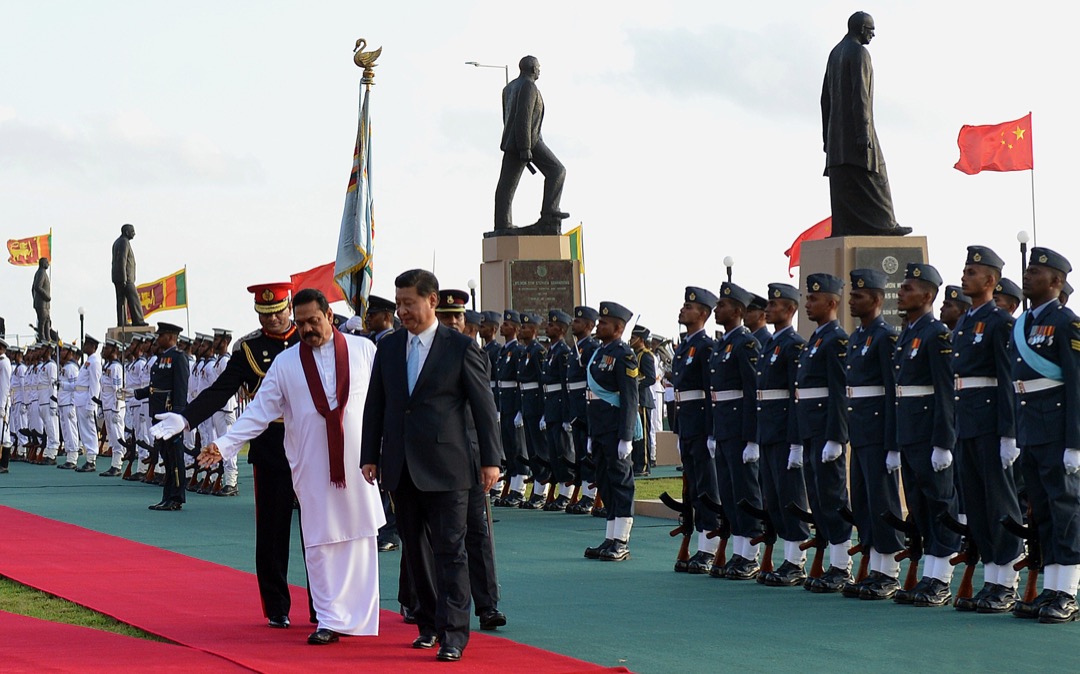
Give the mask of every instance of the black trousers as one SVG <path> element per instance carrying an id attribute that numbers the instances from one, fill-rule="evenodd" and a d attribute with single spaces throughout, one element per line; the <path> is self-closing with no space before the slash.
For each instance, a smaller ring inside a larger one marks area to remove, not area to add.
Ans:
<path id="1" fill-rule="evenodd" d="M 184 458 L 184 450 L 182 434 L 167 440 L 156 440 L 154 444 L 159 456 L 164 463 L 165 471 L 162 500 L 186 503 L 186 484 Z"/>
<path id="2" fill-rule="evenodd" d="M 268 617 L 288 615 L 291 607 L 288 579 L 288 571 L 294 495 L 290 471 L 253 465 L 256 534 L 255 547 L 255 557 L 256 573 L 264 615 Z"/>
<path id="3" fill-rule="evenodd" d="M 557 482 L 564 484 L 572 483 L 575 478 L 575 458 L 570 435 L 564 429 L 561 424 L 548 422 L 545 433 L 551 465 L 552 479 Z"/>
<path id="4" fill-rule="evenodd" d="M 952 466 L 940 472 L 934 471 L 931 462 L 933 448 L 929 442 L 901 446 L 902 464 L 901 470 L 908 509 L 913 518 L 923 541 L 924 554 L 939 557 L 949 557 L 960 550 L 960 536 L 943 525 L 939 519 L 941 513 L 947 512 L 955 519 L 958 513 Z"/>
<path id="5" fill-rule="evenodd" d="M 644 472 L 648 467 L 648 460 L 650 455 L 651 445 L 650 434 L 652 422 L 649 408 L 639 406 L 638 411 L 638 415 L 642 425 L 643 433 L 642 439 L 633 442 L 632 459 L 634 474 Z"/>
<path id="6" fill-rule="evenodd" d="M 965 511 L 972 537 L 984 562 L 1001 565 L 1007 564 L 1017 559 L 1023 552 L 1023 541 L 1009 532 L 1000 524 L 1003 517 L 1008 516 L 1019 522 L 1023 522 L 1013 478 L 1012 466 L 1003 471 L 1000 456 L 1000 438 L 994 434 L 987 434 L 980 437 L 958 440 L 958 454 L 960 454 L 959 472 L 965 498 Z"/>
<path id="7" fill-rule="evenodd" d="M 691 491 L 690 495 L 694 516 L 694 527 L 696 531 L 713 531 L 719 527 L 719 518 L 712 510 L 705 506 L 703 497 L 707 497 L 715 503 L 720 502 L 716 473 L 712 458 L 708 453 L 706 436 L 702 435 L 697 437 L 679 438 L 679 446 L 686 479 Z"/>
<path id="8" fill-rule="evenodd" d="M 595 468 L 595 461 L 588 455 L 587 450 L 588 435 L 587 426 L 584 422 L 577 422 L 572 425 L 573 430 L 571 435 L 573 446 L 578 483 L 584 485 L 595 482 L 596 477 Z"/>
<path id="9" fill-rule="evenodd" d="M 36 313 L 38 330 L 38 338 L 43 342 L 51 340 L 51 325 L 50 308 L 51 302 L 34 302 L 34 308 Z"/>
<path id="10" fill-rule="evenodd" d="M 431 492 L 421 491 L 413 483 L 406 464 L 393 496 L 397 511 L 399 531 L 403 541 L 403 554 L 416 596 L 416 616 L 420 635 L 439 637 L 442 645 L 464 648 L 469 639 L 470 581 L 465 543 L 467 526 L 469 490 Z M 429 545 L 430 555 L 425 553 L 425 545 Z"/>
<path id="11" fill-rule="evenodd" d="M 1044 564 L 1075 565 L 1080 563 L 1080 474 L 1066 475 L 1063 466 L 1064 443 L 1052 443 L 1023 448 L 1020 459 L 1034 522 L 1038 529 Z"/>
<path id="12" fill-rule="evenodd" d="M 714 461 L 719 493 L 725 516 L 730 524 L 732 535 L 752 538 L 762 533 L 762 523 L 737 505 L 744 499 L 757 508 L 762 508 L 759 469 L 760 461 L 744 465 L 742 455 L 747 443 L 739 438 L 719 441 Z"/>
<path id="13" fill-rule="evenodd" d="M 488 514 L 490 505 L 486 494 L 482 486 L 478 484 L 469 490 L 468 503 L 467 528 L 465 539 L 465 545 L 468 558 L 468 567 L 471 592 L 476 615 L 480 616 L 486 611 L 497 607 L 500 596 L 495 563 L 493 536 L 490 526 Z"/>
<path id="14" fill-rule="evenodd" d="M 535 481 L 544 484 L 551 483 L 552 477 L 551 454 L 548 447 L 546 433 L 538 428 L 542 415 L 523 415 L 525 441 L 530 470 Z"/>
<path id="15" fill-rule="evenodd" d="M 380 495 L 384 512 L 385 524 L 378 530 L 377 539 L 380 543 L 385 542 L 400 544 L 400 538 L 398 534 L 396 513 L 392 503 L 389 492 L 380 489 Z"/>
<path id="16" fill-rule="evenodd" d="M 618 517 L 632 517 L 635 491 L 632 463 L 630 457 L 623 459 L 618 458 L 618 433 L 612 432 L 593 436 L 592 451 L 596 462 L 597 488 L 607 509 L 607 520 L 613 520 Z"/>
<path id="17" fill-rule="evenodd" d="M 539 141 L 532 149 L 532 163 L 545 177 L 541 216 L 548 215 L 559 211 L 565 176 L 565 168 L 543 141 Z M 512 225 L 512 202 L 526 162 L 521 160 L 517 151 L 504 152 L 500 175 L 495 194 L 495 229 L 505 228 Z"/>
<path id="18" fill-rule="evenodd" d="M 514 424 L 514 419 L 520 408 L 512 402 L 500 400 L 500 429 L 506 463 L 506 471 L 508 476 L 523 475 L 530 475 L 527 451 L 521 440 L 521 434 Z M 509 396 L 513 391 L 503 394 Z"/>
<path id="19" fill-rule="evenodd" d="M 889 473 L 885 465 L 886 452 L 882 444 L 876 444 L 851 448 L 851 507 L 860 541 L 866 549 L 872 548 L 880 553 L 891 554 L 903 549 L 903 537 L 899 531 L 886 523 L 881 514 L 889 511 L 899 517 L 901 513 L 898 477 L 896 473 Z"/>
<path id="20" fill-rule="evenodd" d="M 840 508 L 849 506 L 847 478 L 847 451 L 845 447 L 839 459 L 832 462 L 823 462 L 821 455 L 826 441 L 824 436 L 804 439 L 804 465 L 808 469 L 805 476 L 810 506 L 814 516 L 815 526 L 820 536 L 830 544 L 848 543 L 851 539 L 852 525 L 843 519 L 840 514 Z"/>
<path id="21" fill-rule="evenodd" d="M 807 524 L 788 512 L 786 505 L 793 502 L 803 509 L 809 509 L 807 494 L 802 469 L 787 469 L 790 444 L 786 443 L 760 445 L 762 495 L 765 507 L 770 516 L 779 538 L 788 541 L 803 541 L 809 538 L 809 528 Z"/>

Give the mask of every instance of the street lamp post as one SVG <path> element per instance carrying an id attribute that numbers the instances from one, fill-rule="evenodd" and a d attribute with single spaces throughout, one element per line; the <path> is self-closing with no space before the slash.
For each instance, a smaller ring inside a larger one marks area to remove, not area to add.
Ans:
<path id="1" fill-rule="evenodd" d="M 475 279 L 469 279 L 468 286 L 471 298 L 471 308 L 474 312 L 476 309 L 476 293 L 477 283 Z"/>
<path id="2" fill-rule="evenodd" d="M 734 263 L 734 260 L 732 256 L 726 256 L 723 260 L 723 264 L 726 266 L 727 280 L 730 284 L 732 281 L 732 271 Z"/>
<path id="3" fill-rule="evenodd" d="M 508 65 L 496 65 L 482 64 L 478 62 L 474 61 L 468 61 L 464 64 L 480 68 L 499 68 L 504 69 L 505 84 L 509 84 L 509 72 Z"/>

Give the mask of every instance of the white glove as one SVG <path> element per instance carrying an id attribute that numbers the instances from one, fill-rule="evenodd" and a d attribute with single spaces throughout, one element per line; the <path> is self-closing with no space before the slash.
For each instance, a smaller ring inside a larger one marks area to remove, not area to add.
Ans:
<path id="1" fill-rule="evenodd" d="M 361 317 L 357 315 L 354 315 L 347 320 L 344 325 L 345 330 L 350 332 L 363 330 L 363 321 Z"/>
<path id="2" fill-rule="evenodd" d="M 1017 446 L 1015 438 L 1002 437 L 1000 441 L 1000 454 L 1003 470 L 1007 470 L 1016 460 L 1020 454 L 1020 450 Z"/>
<path id="3" fill-rule="evenodd" d="M 620 440 L 617 447 L 618 458 L 621 460 L 627 459 L 631 455 L 632 449 L 632 441 L 624 440 Z"/>
<path id="4" fill-rule="evenodd" d="M 156 439 L 169 439 L 187 430 L 187 423 L 185 418 L 179 414 L 166 412 L 154 416 L 159 421 L 151 427 L 150 431 L 152 436 Z"/>
<path id="5" fill-rule="evenodd" d="M 830 440 L 826 442 L 822 452 L 821 459 L 823 463 L 833 462 L 841 457 L 843 453 L 843 446 L 838 442 Z"/>
<path id="6" fill-rule="evenodd" d="M 711 458 L 715 458 L 716 451 L 717 445 L 714 437 L 709 436 L 706 443 L 709 454 Z"/>
<path id="7" fill-rule="evenodd" d="M 803 467 L 803 445 L 793 444 L 789 447 L 788 470 Z"/>
<path id="8" fill-rule="evenodd" d="M 1080 450 L 1076 449 L 1065 449 L 1064 452 L 1063 461 L 1067 475 L 1072 475 L 1080 471 Z"/>
<path id="9" fill-rule="evenodd" d="M 572 433 L 573 429 L 572 424 L 571 422 L 564 422 L 562 425 L 563 430 L 567 433 Z"/>
<path id="10" fill-rule="evenodd" d="M 759 444 L 752 442 L 748 442 L 742 454 L 742 459 L 744 464 L 756 463 L 760 457 Z"/>
<path id="11" fill-rule="evenodd" d="M 496 419 L 497 423 L 501 423 L 501 413 L 497 411 L 496 415 Z"/>
<path id="12" fill-rule="evenodd" d="M 887 452 L 885 463 L 888 473 L 893 473 L 901 468 L 901 456 L 900 452 L 895 450 Z"/>
<path id="13" fill-rule="evenodd" d="M 539 430 L 543 431 L 547 431 L 547 427 L 546 418 L 542 416 L 539 422 Z"/>
<path id="14" fill-rule="evenodd" d="M 522 413 L 519 411 L 515 416 L 513 421 L 515 428 L 523 428 L 524 424 Z"/>
<path id="15" fill-rule="evenodd" d="M 592 455 L 592 440 L 590 436 L 587 440 L 587 442 L 586 451 L 588 455 Z"/>
<path id="16" fill-rule="evenodd" d="M 934 447 L 931 458 L 931 463 L 935 472 L 940 472 L 950 467 L 953 461 L 953 456 L 951 450 L 937 447 Z"/>

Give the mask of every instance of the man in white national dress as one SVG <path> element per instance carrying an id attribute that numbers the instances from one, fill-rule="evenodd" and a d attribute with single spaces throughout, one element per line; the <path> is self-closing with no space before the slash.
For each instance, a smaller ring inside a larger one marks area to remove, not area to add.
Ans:
<path id="1" fill-rule="evenodd" d="M 319 628 L 308 637 L 308 644 L 321 645 L 337 642 L 340 635 L 376 635 L 378 631 L 379 598 L 376 535 L 385 520 L 377 486 L 367 483 L 359 470 L 362 420 L 376 347 L 369 339 L 342 334 L 332 326 L 333 314 L 323 293 L 308 288 L 294 296 L 294 320 L 303 341 L 275 358 L 257 393 L 230 431 L 202 449 L 198 462 L 205 467 L 237 455 L 244 443 L 262 433 L 272 421 L 285 418 L 285 451 L 291 468 L 294 490 L 299 501 L 311 595 Z M 166 414 L 153 429 L 154 435 L 172 435 L 184 431 L 184 418 Z"/>

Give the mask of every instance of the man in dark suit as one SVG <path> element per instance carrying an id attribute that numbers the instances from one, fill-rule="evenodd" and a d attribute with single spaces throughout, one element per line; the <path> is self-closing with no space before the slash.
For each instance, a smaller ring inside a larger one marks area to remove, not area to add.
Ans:
<path id="1" fill-rule="evenodd" d="M 502 455 L 495 409 L 490 393 L 484 355 L 472 340 L 437 323 L 434 311 L 440 300 L 437 278 L 425 270 L 410 270 L 395 278 L 397 311 L 405 330 L 395 332 L 379 343 L 365 408 L 361 453 L 362 472 L 371 484 L 380 472 L 383 485 L 393 493 L 406 562 L 416 589 L 419 636 L 413 643 L 414 648 L 432 648 L 439 639 L 438 660 L 459 661 L 469 637 L 470 586 L 465 542 L 469 490 L 479 483 L 488 491 L 498 478 Z M 465 412 L 470 406 L 478 440 L 475 446 L 470 442 Z M 430 545 L 431 555 L 426 554 L 425 545 Z"/>

